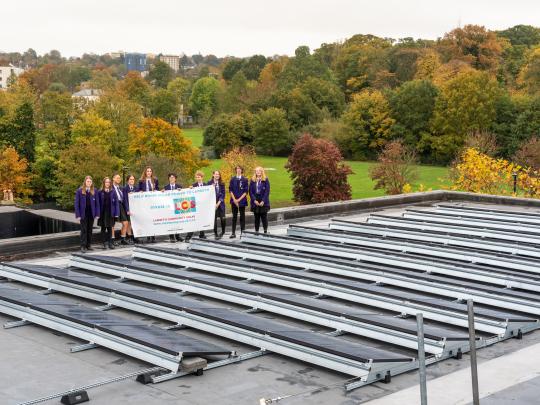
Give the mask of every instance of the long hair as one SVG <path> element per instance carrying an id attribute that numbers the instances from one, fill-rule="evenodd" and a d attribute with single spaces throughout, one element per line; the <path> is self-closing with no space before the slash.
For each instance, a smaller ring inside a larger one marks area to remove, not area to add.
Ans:
<path id="1" fill-rule="evenodd" d="M 129 174 L 126 178 L 126 184 L 130 182 L 128 181 L 132 178 L 133 178 L 135 182 L 136 178 L 135 177 L 133 174 Z"/>
<path id="2" fill-rule="evenodd" d="M 152 170 L 152 175 L 151 177 L 152 181 L 154 184 L 155 185 L 156 178 L 154 174 L 153 168 L 150 166 L 146 166 L 141 175 L 141 176 L 139 180 L 142 181 L 146 181 L 147 177 L 146 176 L 146 172 L 148 169 Z"/>
<path id="3" fill-rule="evenodd" d="M 256 173 L 257 170 L 260 169 L 262 174 L 261 175 L 261 179 L 262 181 L 266 181 L 267 177 L 265 173 L 265 171 L 263 167 L 258 166 L 258 167 L 255 168 L 254 171 L 252 178 L 252 181 L 256 181 L 257 180 Z"/>
<path id="4" fill-rule="evenodd" d="M 213 177 L 216 172 L 219 173 L 220 177 L 219 176 L 219 180 L 218 182 L 220 186 L 223 185 L 224 185 L 223 178 L 222 180 L 221 172 L 218 170 L 214 170 L 212 173 L 212 180 L 214 183 L 214 177 Z"/>
<path id="5" fill-rule="evenodd" d="M 89 176 L 85 176 L 81 187 L 82 191 L 82 194 L 85 195 L 86 193 L 86 180 L 89 179 L 92 181 L 92 184 L 90 188 L 90 194 L 93 195 L 94 195 L 95 192 L 94 185 L 92 177 L 88 175 Z"/>
<path id="6" fill-rule="evenodd" d="M 109 190 L 112 190 L 112 181 L 110 177 L 104 177 L 102 183 L 101 189 L 102 191 L 105 190 L 105 184 L 106 180 L 109 180 L 110 184 Z"/>

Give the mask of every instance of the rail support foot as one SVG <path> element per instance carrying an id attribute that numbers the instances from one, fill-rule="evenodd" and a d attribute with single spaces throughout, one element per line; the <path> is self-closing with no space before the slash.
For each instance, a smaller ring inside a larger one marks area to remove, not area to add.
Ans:
<path id="1" fill-rule="evenodd" d="M 89 397 L 87 391 L 77 391 L 79 392 L 75 392 L 67 394 L 61 397 L 61 401 L 60 402 L 65 405 L 73 405 L 82 403 L 87 402 L 89 401 Z"/>

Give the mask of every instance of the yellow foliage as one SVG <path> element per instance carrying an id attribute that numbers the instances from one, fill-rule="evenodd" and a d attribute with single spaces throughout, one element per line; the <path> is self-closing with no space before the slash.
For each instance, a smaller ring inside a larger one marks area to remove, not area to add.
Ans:
<path id="1" fill-rule="evenodd" d="M 228 194 L 228 185 L 231 178 L 236 175 L 235 168 L 238 165 L 242 167 L 244 171 L 244 176 L 250 179 L 254 172 L 255 167 L 261 166 L 254 149 L 252 146 L 245 146 L 241 148 L 236 147 L 222 154 L 222 164 L 220 168 L 221 176 L 226 185 L 227 191 Z M 225 200 L 228 201 L 228 195 Z"/>
<path id="2" fill-rule="evenodd" d="M 16 150 L 10 146 L 6 148 L 0 149 L 0 192 L 7 190 L 11 190 L 15 196 L 29 195 L 31 193 L 27 186 L 30 180 L 27 170 L 28 166 L 26 159 L 20 158 Z"/>
<path id="3" fill-rule="evenodd" d="M 536 198 L 540 198 L 540 181 L 538 172 L 530 168 L 524 167 L 503 159 L 497 159 L 481 153 L 474 148 L 468 148 L 462 154 L 459 161 L 453 168 L 453 184 L 452 189 L 480 193 L 507 195 L 513 195 L 513 174 L 516 174 L 516 183 L 518 194 L 522 196 L 527 196 Z"/>
<path id="4" fill-rule="evenodd" d="M 412 191 L 412 187 L 409 183 L 405 183 L 402 189 L 402 193 L 411 193 Z"/>

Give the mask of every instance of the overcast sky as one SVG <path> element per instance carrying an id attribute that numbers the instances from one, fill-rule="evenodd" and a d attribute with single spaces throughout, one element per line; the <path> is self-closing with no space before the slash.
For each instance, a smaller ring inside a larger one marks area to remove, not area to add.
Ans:
<path id="1" fill-rule="evenodd" d="M 3 0 L 0 9 L 0 51 L 23 51 L 31 47 L 41 54 L 56 48 L 65 56 L 77 56 L 83 53 L 104 53 L 117 50 L 161 53 L 214 54 L 221 57 L 226 55 L 247 56 L 258 53 L 270 56 L 276 54 L 293 54 L 297 45 L 307 45 L 314 49 L 324 42 L 332 42 L 360 33 L 397 38 L 409 37 L 435 39 L 457 26 L 472 23 L 483 25 L 490 29 L 502 29 L 519 24 L 540 25 L 540 0 L 293 0 L 99 0 Z"/>

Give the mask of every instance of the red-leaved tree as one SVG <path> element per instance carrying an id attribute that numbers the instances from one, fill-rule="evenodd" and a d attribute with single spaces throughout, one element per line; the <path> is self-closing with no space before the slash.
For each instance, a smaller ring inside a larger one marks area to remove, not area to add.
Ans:
<path id="1" fill-rule="evenodd" d="M 351 199 L 351 187 L 348 183 L 347 176 L 353 173 L 350 167 L 343 162 L 343 158 L 339 149 L 332 141 L 325 139 L 317 139 L 309 134 L 304 134 L 297 141 L 285 167 L 290 174 L 293 182 L 293 188 L 294 200 L 303 203 L 318 203 L 345 200 Z"/>

